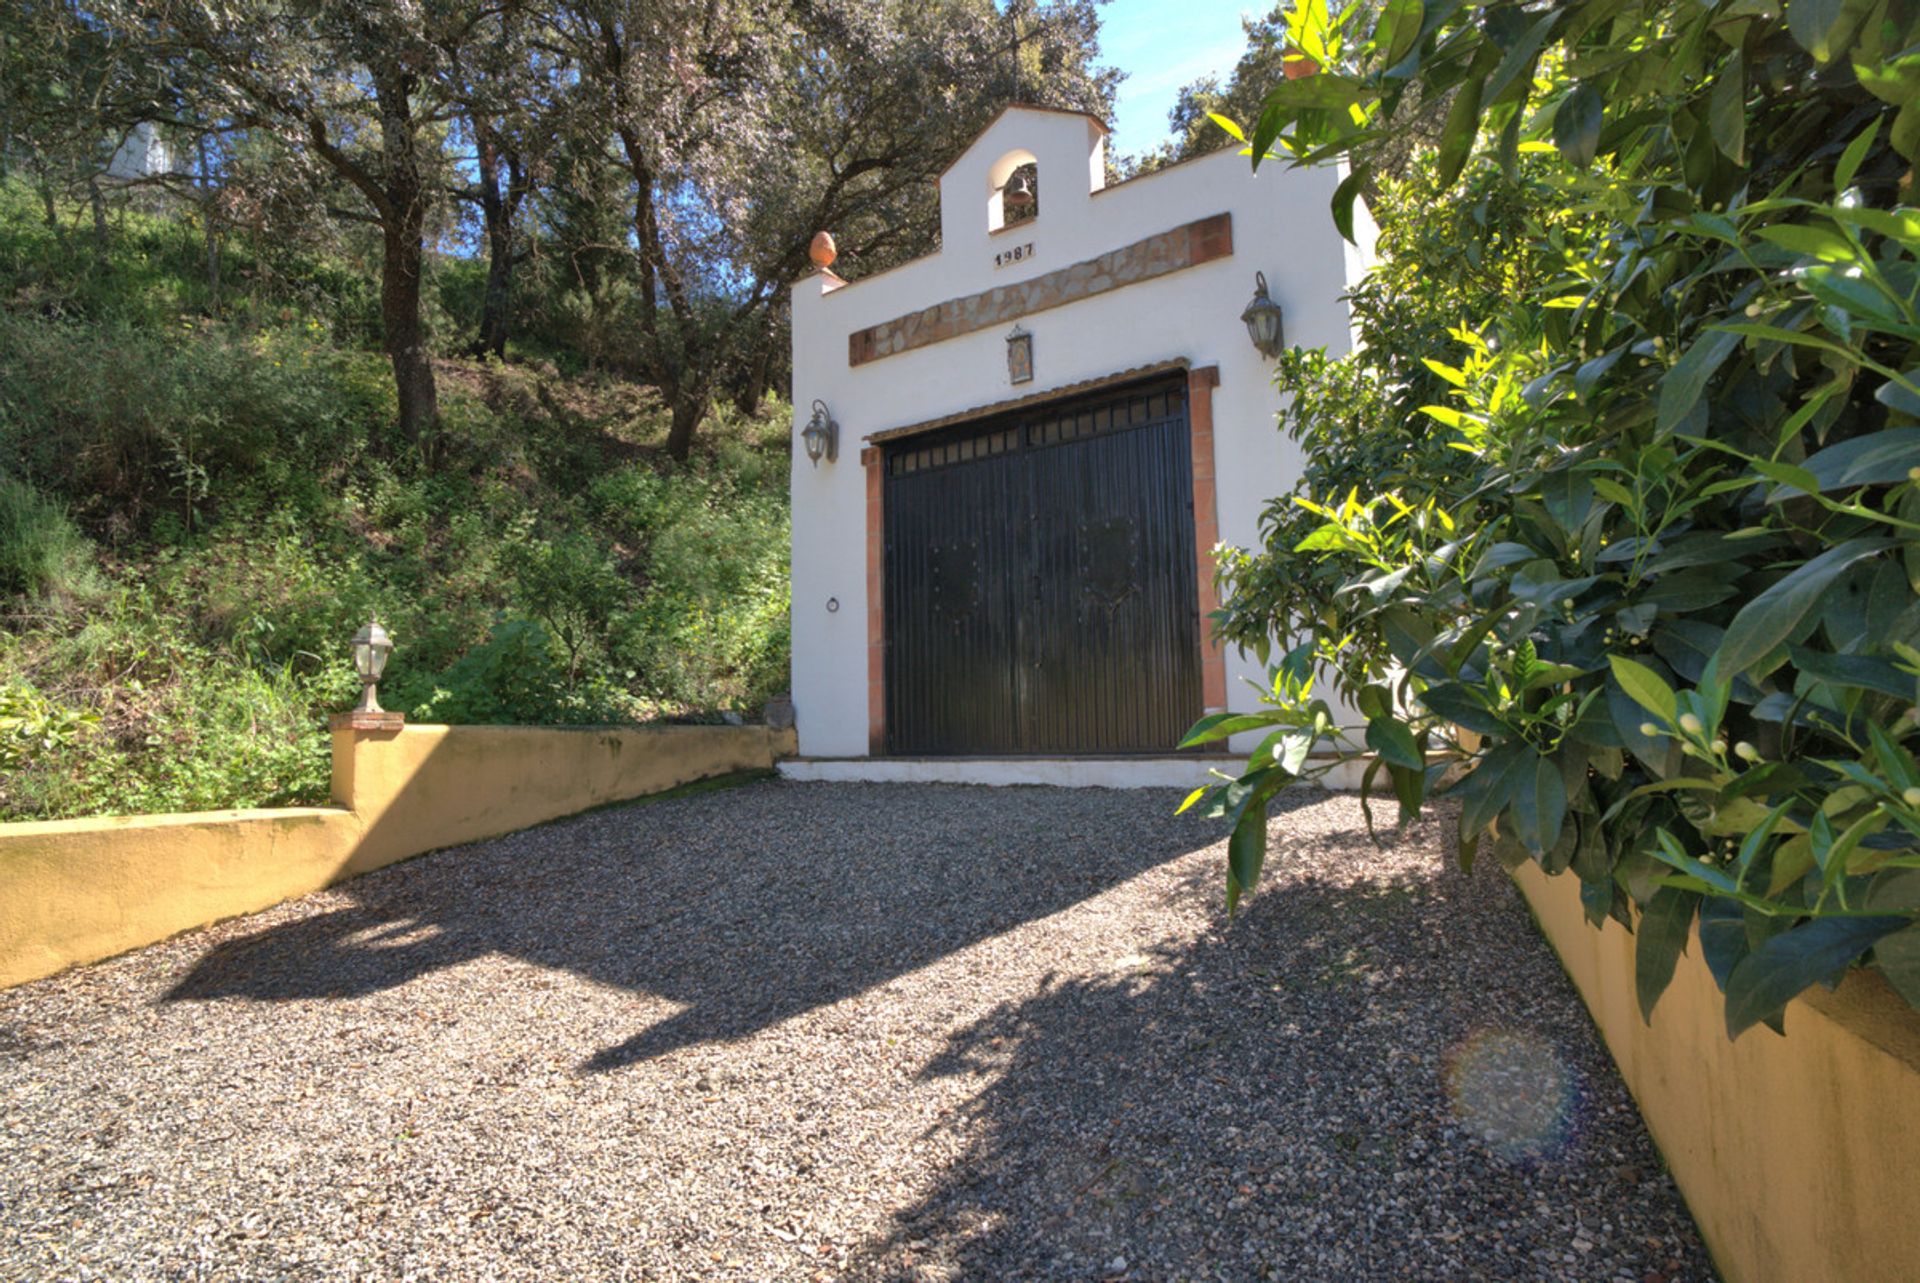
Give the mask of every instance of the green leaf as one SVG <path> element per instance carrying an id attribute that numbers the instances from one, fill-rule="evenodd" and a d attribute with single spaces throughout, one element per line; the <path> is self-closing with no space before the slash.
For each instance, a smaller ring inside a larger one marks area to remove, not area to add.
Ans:
<path id="1" fill-rule="evenodd" d="M 1389 763 L 1388 768 L 1400 806 L 1400 817 L 1403 824 L 1417 817 L 1425 798 L 1427 782 L 1427 773 L 1425 769 L 1411 769 Z"/>
<path id="2" fill-rule="evenodd" d="M 1658 999 L 1672 979 L 1679 956 L 1685 951 L 1695 912 L 1702 898 L 1696 893 L 1672 887 L 1663 887 L 1656 892 L 1640 918 L 1636 933 L 1635 975 L 1637 996 L 1643 1019 L 1648 1024 Z"/>
<path id="3" fill-rule="evenodd" d="M 1468 730 L 1483 734 L 1503 734 L 1506 728 L 1499 718 L 1472 689 L 1459 683 L 1442 683 L 1419 693 L 1417 699 L 1434 714 Z"/>
<path id="4" fill-rule="evenodd" d="M 1763 239 L 1797 254 L 1807 255 L 1828 262 L 1852 262 L 1859 256 L 1854 244 L 1845 236 L 1836 231 L 1804 224 L 1786 224 L 1762 228 L 1757 234 Z"/>
<path id="5" fill-rule="evenodd" d="M 1700 906 L 1699 931 L 1703 958 L 1720 989 L 1725 993 L 1736 966 L 1747 956 L 1749 949 L 1742 908 L 1737 902 L 1718 897 L 1710 897 Z"/>
<path id="6" fill-rule="evenodd" d="M 1425 771 L 1425 760 L 1411 731 L 1403 724 L 1390 716 L 1378 716 L 1369 720 L 1365 736 L 1367 745 L 1389 764 L 1411 769 Z"/>
<path id="7" fill-rule="evenodd" d="M 1436 180 L 1441 190 L 1451 186 L 1462 170 L 1471 152 L 1478 128 L 1484 80 L 1471 77 L 1456 89 L 1453 103 L 1443 126 L 1436 164 L 1437 168 Z"/>
<path id="8" fill-rule="evenodd" d="M 1273 762 L 1291 775 L 1298 775 L 1310 753 L 1315 741 L 1313 733 L 1307 729 L 1283 733 L 1278 744 L 1270 750 Z"/>
<path id="9" fill-rule="evenodd" d="M 1378 47 L 1383 50 L 1381 67 L 1392 68 L 1406 57 L 1418 39 L 1423 25 L 1424 5 L 1421 0 L 1388 0 L 1381 9 L 1374 37 Z"/>
<path id="10" fill-rule="evenodd" d="M 1895 545 L 1892 540 L 1875 536 L 1850 539 L 1801 565 L 1744 606 L 1728 627 L 1727 634 L 1714 658 L 1718 672 L 1727 677 L 1744 673 L 1791 637 L 1828 587 L 1848 568 Z"/>
<path id="11" fill-rule="evenodd" d="M 1789 30 L 1796 42 L 1819 62 L 1826 63 L 1832 56 L 1831 37 L 1846 7 L 1845 0 L 1793 0 L 1785 6 Z"/>
<path id="12" fill-rule="evenodd" d="M 1637 704 L 1655 714 L 1670 727 L 1677 721 L 1677 698 L 1674 692 L 1660 676 L 1642 663 L 1621 655 L 1610 655 L 1609 660 L 1616 681 Z"/>
<path id="13" fill-rule="evenodd" d="M 1361 198 L 1362 191 L 1371 171 L 1371 166 L 1360 165 L 1353 168 L 1337 187 L 1331 201 L 1331 211 L 1335 226 L 1343 238 L 1350 243 L 1356 243 L 1353 228 L 1355 202 Z"/>
<path id="14" fill-rule="evenodd" d="M 1604 112 L 1603 101 L 1599 92 L 1592 84 L 1582 83 L 1562 100 L 1555 114 L 1553 125 L 1553 142 L 1566 160 L 1580 169 L 1589 168 L 1597 154 Z"/>
<path id="15" fill-rule="evenodd" d="M 1888 981 L 1912 1005 L 1920 1009 L 1920 926 L 1910 926 L 1879 939 L 1874 945 L 1874 963 Z"/>
<path id="16" fill-rule="evenodd" d="M 1853 179 L 1877 136 L 1881 122 L 1876 117 L 1848 146 L 1836 164 L 1833 185 L 1834 191 L 1843 191 L 1852 185 Z"/>
<path id="17" fill-rule="evenodd" d="M 1913 919 L 1902 916 L 1818 918 L 1771 937 L 1734 967 L 1726 987 L 1726 1016 L 1729 1038 L 1735 1038 L 1763 1019 L 1779 1014 L 1794 997 L 1848 965 L 1881 938 L 1911 925 Z"/>
<path id="18" fill-rule="evenodd" d="M 1558 765 L 1544 756 L 1534 754 L 1530 774 L 1524 770 L 1511 799 L 1511 812 L 1517 837 L 1533 854 L 1544 854 L 1559 841 L 1566 813 L 1566 796 L 1564 780 Z"/>
<path id="19" fill-rule="evenodd" d="M 1265 808 L 1254 808 L 1243 816 L 1229 837 L 1228 854 L 1227 904 L 1230 915 L 1235 912 L 1242 897 L 1256 888 L 1264 863 L 1267 839 Z"/>
<path id="20" fill-rule="evenodd" d="M 1206 113 L 1211 121 L 1226 132 L 1237 141 L 1244 143 L 1248 140 L 1241 127 L 1233 120 L 1217 113 L 1210 111 Z"/>
<path id="21" fill-rule="evenodd" d="M 1822 265 L 1800 269 L 1794 274 L 1802 287 L 1817 300 L 1839 309 L 1855 323 L 1865 320 L 1892 326 L 1906 325 L 1907 319 L 1892 299 L 1870 280 L 1853 274 L 1857 270 L 1833 265 Z"/>
<path id="22" fill-rule="evenodd" d="M 1456 790 L 1462 805 L 1462 833 L 1478 833 L 1508 806 L 1516 782 L 1537 755 L 1522 741 L 1504 743 L 1489 751 Z"/>
<path id="23" fill-rule="evenodd" d="M 1270 713 L 1252 714 L 1217 713 L 1204 716 L 1191 728 L 1177 747 L 1186 748 L 1229 737 L 1240 732 L 1265 728 L 1274 725 L 1278 715 Z"/>
<path id="24" fill-rule="evenodd" d="M 1727 158 L 1738 164 L 1745 164 L 1745 132 L 1746 88 L 1744 56 L 1737 48 L 1729 61 L 1727 68 L 1716 78 L 1709 102 L 1709 124 L 1715 144 Z"/>
<path id="25" fill-rule="evenodd" d="M 1657 434 L 1664 436 L 1673 431 L 1698 404 L 1710 379 L 1724 361 L 1739 346 L 1739 336 L 1727 330 L 1711 330 L 1696 339 L 1661 380 L 1656 428 Z"/>
<path id="26" fill-rule="evenodd" d="M 1594 488 L 1590 479 L 1584 473 L 1562 469 L 1543 478 L 1541 489 L 1542 501 L 1551 516 L 1565 530 L 1576 531 L 1582 526 L 1591 510 Z"/>
<path id="27" fill-rule="evenodd" d="M 1896 483 L 1908 480 L 1910 469 L 1920 465 L 1920 427 L 1902 427 L 1882 430 L 1826 447 L 1809 457 L 1802 466 L 1822 491 L 1867 485 Z"/>
<path id="28" fill-rule="evenodd" d="M 1920 151 L 1920 100 L 1910 101 L 1900 108 L 1895 118 L 1889 137 L 1889 142 L 1902 157 L 1912 161 Z"/>
<path id="29" fill-rule="evenodd" d="M 1531 73 L 1540 50 L 1562 17 L 1564 10 L 1550 10 L 1533 24 L 1524 36 L 1510 47 L 1490 78 L 1484 91 L 1486 102 L 1496 103 L 1504 91 L 1525 73 L 1531 81 Z"/>
<path id="30" fill-rule="evenodd" d="M 1910 702 L 1916 695 L 1915 680 L 1887 661 L 1868 656 L 1848 654 L 1833 654 L 1792 645 L 1788 652 L 1796 669 L 1821 681 L 1836 685 L 1872 691 Z"/>
<path id="31" fill-rule="evenodd" d="M 1234 784 L 1244 789 L 1232 818 L 1233 827 L 1228 842 L 1228 866 L 1227 899 L 1230 916 L 1235 911 L 1242 896 L 1256 888 L 1267 851 L 1267 804 L 1273 796 L 1294 781 L 1292 776 L 1281 770 L 1270 770 L 1243 777 Z"/>
<path id="32" fill-rule="evenodd" d="M 1896 107 L 1905 107 L 1920 98 L 1920 58 L 1900 57 L 1886 62 L 1853 60 L 1853 70 L 1863 88 L 1880 100 Z M 1836 192 L 1850 185 L 1853 171 L 1847 171 L 1846 180 L 1840 177 L 1841 167 L 1837 165 L 1834 186 Z M 1848 148 L 1849 154 L 1859 145 L 1859 138 Z M 1880 122 L 1876 120 L 1869 129 L 1877 128 Z"/>

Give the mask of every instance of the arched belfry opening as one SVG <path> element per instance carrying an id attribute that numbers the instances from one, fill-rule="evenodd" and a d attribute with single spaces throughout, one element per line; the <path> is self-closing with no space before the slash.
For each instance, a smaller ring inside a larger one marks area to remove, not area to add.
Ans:
<path id="1" fill-rule="evenodd" d="M 1039 180 L 1037 158 L 1027 149 L 1015 149 L 1002 156 L 988 171 L 988 231 L 992 232 L 1032 222 L 1038 216 Z"/>

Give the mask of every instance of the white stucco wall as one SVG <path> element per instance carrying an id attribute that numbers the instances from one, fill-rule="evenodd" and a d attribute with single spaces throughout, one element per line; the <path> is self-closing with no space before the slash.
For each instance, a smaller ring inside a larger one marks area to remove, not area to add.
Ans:
<path id="1" fill-rule="evenodd" d="M 941 179 L 943 244 L 939 253 L 846 285 L 820 274 L 793 286 L 794 453 L 792 492 L 793 695 L 803 756 L 861 756 L 868 752 L 868 693 L 865 476 L 858 456 L 869 434 L 1174 358 L 1221 371 L 1213 402 L 1220 538 L 1244 546 L 1256 543 L 1262 506 L 1292 485 L 1300 469 L 1299 451 L 1274 425 L 1280 394 L 1271 386 L 1272 362 L 1257 354 L 1240 319 L 1259 269 L 1285 312 L 1285 338 L 1292 344 L 1346 352 L 1352 341 L 1343 295 L 1365 262 L 1334 230 L 1328 204 L 1341 176 L 1334 168 L 1299 170 L 1268 163 L 1255 175 L 1245 157 L 1226 151 L 1098 192 L 1104 133 L 1087 117 L 1015 108 L 999 118 Z M 1017 387 L 1009 382 L 1005 339 L 1010 323 L 849 367 L 848 334 L 944 301 L 1048 273 L 1223 211 L 1232 214 L 1232 255 L 1018 319 L 1033 336 L 1035 379 Z M 990 173 L 1013 152 L 1031 152 L 1039 173 L 1040 217 L 997 234 L 989 234 Z M 827 404 L 841 429 L 838 462 L 810 464 L 799 435 L 816 397 Z M 1242 678 L 1259 673 L 1253 660 L 1229 650 L 1227 668 L 1229 707 L 1252 709 L 1258 702 Z M 1035 247 L 1031 258 L 996 269 L 994 255 L 1016 243 Z"/>

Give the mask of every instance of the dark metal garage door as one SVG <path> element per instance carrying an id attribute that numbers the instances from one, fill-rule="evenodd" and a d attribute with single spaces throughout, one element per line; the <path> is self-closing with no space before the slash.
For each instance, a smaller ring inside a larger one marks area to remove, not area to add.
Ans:
<path id="1" fill-rule="evenodd" d="M 1108 754 L 1170 751 L 1200 713 L 1202 698 L 1189 431 L 1184 376 L 1104 393 L 1097 398 L 1043 405 L 888 446 L 884 498 L 887 750 L 895 754 Z"/>

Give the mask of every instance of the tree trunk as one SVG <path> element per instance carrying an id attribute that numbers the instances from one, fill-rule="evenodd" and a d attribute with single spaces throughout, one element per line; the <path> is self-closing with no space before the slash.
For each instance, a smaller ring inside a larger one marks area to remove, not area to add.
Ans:
<path id="1" fill-rule="evenodd" d="M 208 201 L 205 211 L 205 236 L 206 262 L 210 312 L 217 317 L 221 307 L 221 246 L 214 220 L 212 202 Z"/>
<path id="2" fill-rule="evenodd" d="M 107 265 L 109 253 L 109 232 L 104 197 L 99 184 L 97 175 L 89 175 L 88 182 L 89 201 L 91 206 L 96 257 L 102 269 Z"/>
<path id="3" fill-rule="evenodd" d="M 431 437 L 438 424 L 437 392 L 421 311 L 424 270 L 424 227 L 427 211 L 426 191 L 420 169 L 410 98 L 416 81 L 412 74 L 385 65 L 374 72 L 376 95 L 379 104 L 384 167 L 377 206 L 383 234 L 382 313 L 385 347 L 395 374 L 399 425 L 404 438 L 412 446 L 431 446 Z"/>
<path id="4" fill-rule="evenodd" d="M 202 218 L 204 226 L 207 279 L 211 314 L 217 317 L 220 311 L 221 268 L 220 242 L 216 225 L 217 203 L 211 177 L 206 138 L 202 134 L 197 145 Z"/>
<path id="5" fill-rule="evenodd" d="M 485 203 L 488 226 L 489 263 L 476 355 L 490 354 L 504 361 L 511 302 L 511 282 L 514 248 L 510 219 L 502 218 L 496 223 L 496 208 L 502 203 L 497 200 Z"/>
<path id="6" fill-rule="evenodd" d="M 670 458 L 682 463 L 688 459 L 696 430 L 706 410 L 708 397 L 686 388 L 675 388 L 671 397 L 672 412 L 667 447 Z"/>
<path id="7" fill-rule="evenodd" d="M 749 365 L 744 381 L 736 391 L 734 405 L 744 415 L 751 416 L 757 413 L 767 388 L 769 371 L 778 332 L 773 312 L 770 307 L 753 357 Z"/>
<path id="8" fill-rule="evenodd" d="M 382 294 L 383 341 L 395 374 L 400 430 L 410 444 L 419 445 L 438 423 L 437 391 L 422 321 L 420 305 L 424 258 L 421 219 L 417 204 L 411 214 L 385 230 Z"/>
<path id="9" fill-rule="evenodd" d="M 473 350 L 476 357 L 490 354 L 504 361 L 511 300 L 511 281 L 514 248 L 513 223 L 517 178 L 509 184 L 508 192 L 503 195 L 499 178 L 500 157 L 490 128 L 475 127 L 480 137 L 478 187 L 489 254 L 488 273 L 478 338 Z"/>
<path id="10" fill-rule="evenodd" d="M 49 230 L 58 233 L 60 229 L 55 193 L 51 184 L 43 178 L 37 185 L 42 200 L 45 223 Z"/>

